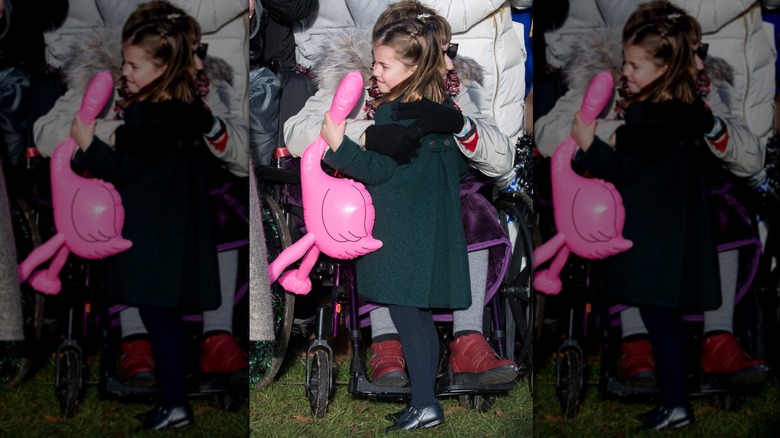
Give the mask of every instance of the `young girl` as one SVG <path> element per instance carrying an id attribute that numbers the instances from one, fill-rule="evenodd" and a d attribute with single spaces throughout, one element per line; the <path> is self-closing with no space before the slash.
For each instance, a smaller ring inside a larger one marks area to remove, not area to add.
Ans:
<path id="1" fill-rule="evenodd" d="M 141 416 L 144 428 L 161 429 L 186 426 L 195 420 L 184 396 L 183 380 L 188 349 L 181 321 L 181 311 L 211 309 L 220 305 L 216 252 L 208 210 L 207 169 L 214 158 L 203 141 L 203 134 L 211 130 L 214 122 L 211 112 L 195 93 L 193 53 L 178 15 L 172 14 L 143 22 L 126 24 L 122 32 L 123 82 L 130 94 L 124 113 L 124 125 L 116 129 L 112 139 L 115 148 L 94 135 L 95 123 L 85 124 L 76 113 L 70 133 L 79 146 L 73 161 L 96 177 L 113 182 L 122 197 L 125 210 L 124 236 L 133 242 L 132 249 L 107 259 L 107 288 L 120 302 L 137 306 L 150 337 L 161 388 L 160 406 Z"/>
<path id="2" fill-rule="evenodd" d="M 653 2 L 652 7 L 640 9 L 630 17 L 623 31 L 624 85 L 628 90 L 623 125 L 615 133 L 615 150 L 595 135 L 595 123 L 587 125 L 576 115 L 571 134 L 580 147 L 573 160 L 595 176 L 614 182 L 622 196 L 626 214 L 623 235 L 634 242 L 633 248 L 608 260 L 608 290 L 622 302 L 638 306 L 649 333 L 661 386 L 660 406 L 641 417 L 647 430 L 683 427 L 693 422 L 693 412 L 686 399 L 685 378 L 688 362 L 688 338 L 681 316 L 682 311 L 715 309 L 720 305 L 720 290 L 717 255 L 708 196 L 708 182 L 721 167 L 706 145 L 703 133 L 712 130 L 715 123 L 711 113 L 695 94 L 697 73 L 693 42 L 689 40 L 690 20 L 686 13 L 664 2 Z"/>
<path id="3" fill-rule="evenodd" d="M 344 136 L 345 123 L 335 125 L 327 114 L 320 134 L 331 147 L 323 159 L 328 165 L 365 183 L 372 197 L 376 213 L 373 235 L 384 243 L 382 248 L 357 260 L 358 287 L 367 300 L 388 305 L 392 319 L 398 329 L 410 379 L 412 398 L 405 410 L 387 417 L 395 423 L 387 430 L 428 428 L 444 422 L 444 414 L 434 392 L 439 352 L 439 343 L 431 314 L 431 308 L 466 308 L 471 304 L 466 247 L 460 210 L 459 183 L 467 168 L 466 162 L 456 145 L 452 134 L 431 134 L 423 137 L 417 157 L 409 164 L 399 165 L 390 157 L 361 149 L 354 140 Z M 408 126 L 411 120 L 391 121 L 391 107 L 398 102 L 411 102 L 426 99 L 452 106 L 452 101 L 442 93 L 445 63 L 435 27 L 416 19 L 405 19 L 380 28 L 373 35 L 374 73 L 380 91 L 385 94 L 375 112 L 376 124 L 400 123 Z"/>

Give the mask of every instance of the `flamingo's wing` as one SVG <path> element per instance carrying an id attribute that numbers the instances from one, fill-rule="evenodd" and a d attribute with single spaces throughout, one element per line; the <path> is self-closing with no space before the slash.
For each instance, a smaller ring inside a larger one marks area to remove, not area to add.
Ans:
<path id="1" fill-rule="evenodd" d="M 338 243 L 355 242 L 369 235 L 370 231 L 367 226 L 367 216 L 371 213 L 372 219 L 370 225 L 373 229 L 373 205 L 370 198 L 364 188 L 351 184 L 351 180 L 341 179 L 333 182 L 347 184 L 338 184 L 342 187 L 330 187 L 325 192 L 320 209 L 322 223 L 327 236 L 317 236 L 328 238 Z"/>
<path id="2" fill-rule="evenodd" d="M 71 217 L 75 231 L 79 238 L 86 242 L 105 242 L 119 234 L 116 225 L 116 207 L 118 203 L 118 195 L 112 186 L 108 187 L 99 180 L 87 180 L 88 183 L 75 190 L 72 199 Z"/>
<path id="3" fill-rule="evenodd" d="M 612 184 L 596 179 L 591 179 L 586 186 L 582 186 L 578 188 L 572 199 L 571 219 L 573 223 L 575 235 L 567 237 L 567 246 L 580 257 L 592 259 L 601 259 L 627 250 L 632 246 L 632 242 L 622 237 L 625 213 L 622 203 L 622 199 Z"/>
<path id="4" fill-rule="evenodd" d="M 613 185 L 592 178 L 587 184 L 578 188 L 572 200 L 572 208 L 571 213 L 577 235 L 580 239 L 586 242 L 606 242 L 620 235 L 622 228 L 622 220 L 618 229 L 618 205 L 622 205 L 622 201 Z"/>

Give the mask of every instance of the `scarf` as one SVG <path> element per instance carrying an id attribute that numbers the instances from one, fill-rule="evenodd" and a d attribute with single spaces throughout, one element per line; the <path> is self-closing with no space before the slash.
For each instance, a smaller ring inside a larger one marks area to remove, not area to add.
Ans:
<path id="1" fill-rule="evenodd" d="M 385 95 L 378 88 L 376 78 L 372 76 L 370 79 L 370 84 L 368 91 L 369 96 L 363 109 L 366 113 L 365 120 L 373 120 L 376 108 L 376 101 Z M 453 99 L 460 94 L 460 81 L 456 71 L 449 71 L 445 77 L 444 88 L 446 94 Z M 457 109 L 460 109 L 456 102 L 454 102 Z"/>
<path id="2" fill-rule="evenodd" d="M 115 118 L 118 120 L 124 120 L 124 111 L 128 105 L 128 101 L 134 94 L 128 90 L 126 80 L 123 75 L 120 80 L 120 84 L 118 90 L 119 97 L 114 104 Z M 210 90 L 210 81 L 205 70 L 198 70 L 195 77 L 195 91 L 205 103 L 205 100 Z"/>
<path id="3" fill-rule="evenodd" d="M 618 92 L 620 98 L 616 100 L 614 108 L 616 115 L 616 119 L 623 120 L 627 106 L 626 101 L 630 101 L 634 94 L 629 90 L 625 77 L 623 77 Z M 706 102 L 706 98 L 709 94 L 711 90 L 711 79 L 705 70 L 698 70 L 695 82 L 695 88 L 694 93 L 703 100 L 705 101 L 705 107 L 710 108 Z"/>

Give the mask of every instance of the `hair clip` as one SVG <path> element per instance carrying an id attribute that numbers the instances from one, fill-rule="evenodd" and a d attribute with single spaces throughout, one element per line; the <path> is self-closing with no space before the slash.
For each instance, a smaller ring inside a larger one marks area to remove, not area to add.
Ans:
<path id="1" fill-rule="evenodd" d="M 166 16 L 167 19 L 172 20 L 176 18 L 182 17 L 181 16 L 181 14 L 177 13 L 171 13 Z"/>
<path id="2" fill-rule="evenodd" d="M 668 19 L 673 20 L 677 19 L 682 17 L 683 16 L 679 13 L 672 13 L 667 16 Z"/>
<path id="3" fill-rule="evenodd" d="M 430 14 L 426 13 L 422 13 L 417 16 L 417 19 L 421 20 L 426 18 L 430 18 L 431 16 Z"/>

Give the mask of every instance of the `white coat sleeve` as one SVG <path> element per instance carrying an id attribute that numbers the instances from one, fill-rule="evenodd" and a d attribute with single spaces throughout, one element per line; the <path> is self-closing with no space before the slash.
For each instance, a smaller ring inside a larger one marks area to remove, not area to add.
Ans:
<path id="1" fill-rule="evenodd" d="M 295 115 L 284 121 L 283 135 L 285 145 L 292 155 L 300 157 L 308 146 L 319 136 L 325 114 L 330 108 L 334 93 L 333 91 L 321 89 L 308 99 L 302 109 Z M 364 99 L 361 99 L 347 118 L 347 125 L 345 135 L 357 142 L 368 127 L 373 125 L 373 120 L 364 120 L 364 114 L 362 110 Z"/>
<path id="2" fill-rule="evenodd" d="M 463 114 L 471 119 L 476 124 L 478 136 L 478 142 L 473 152 L 464 147 L 461 143 L 457 142 L 461 151 L 468 159 L 469 165 L 489 177 L 499 177 L 505 175 L 512 168 L 514 161 L 514 143 L 508 136 L 500 131 L 494 119 L 488 115 L 480 113 L 476 105 L 470 98 L 469 94 L 464 86 L 457 100 L 459 106 Z"/>
<path id="3" fill-rule="evenodd" d="M 741 177 L 749 177 L 759 172 L 764 167 L 765 146 L 759 137 L 750 130 L 744 118 L 738 115 L 736 106 L 738 102 L 732 98 L 734 91 L 728 84 L 715 87 L 707 100 L 713 112 L 717 116 L 725 123 L 729 137 L 725 150 L 721 152 L 707 142 L 710 149 L 734 175 Z"/>
<path id="4" fill-rule="evenodd" d="M 33 125 L 33 133 L 35 145 L 42 155 L 51 156 L 57 146 L 69 136 L 74 116 L 80 107 L 83 97 L 83 90 L 69 89 L 64 95 L 58 98 L 51 110 L 46 114 L 38 118 Z M 120 120 L 115 120 L 112 108 L 114 99 L 112 99 L 97 119 L 95 135 L 107 143 L 111 135 L 124 122 Z"/>

